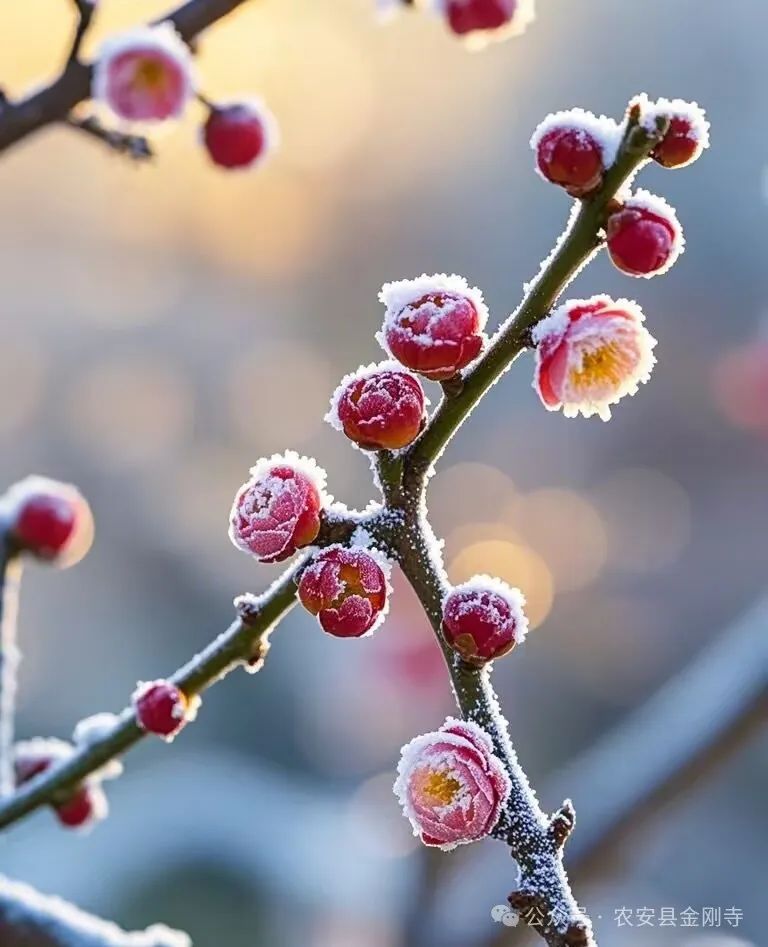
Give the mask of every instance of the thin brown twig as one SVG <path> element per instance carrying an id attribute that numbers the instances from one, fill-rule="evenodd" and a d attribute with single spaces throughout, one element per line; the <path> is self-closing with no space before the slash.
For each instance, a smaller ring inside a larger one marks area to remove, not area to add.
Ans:
<path id="1" fill-rule="evenodd" d="M 81 132 L 102 143 L 115 152 L 138 162 L 150 161 L 155 155 L 152 147 L 147 138 L 141 135 L 129 134 L 105 127 L 97 117 L 89 116 L 81 118 L 69 115 L 66 120 L 67 126 L 77 131 Z"/>

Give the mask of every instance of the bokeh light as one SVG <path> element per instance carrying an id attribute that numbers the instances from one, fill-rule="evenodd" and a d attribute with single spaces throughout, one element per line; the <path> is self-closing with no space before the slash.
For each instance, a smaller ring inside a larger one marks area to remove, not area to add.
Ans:
<path id="1" fill-rule="evenodd" d="M 635 573 L 653 573 L 668 567 L 678 560 L 689 541 L 691 526 L 690 500 L 683 487 L 670 477 L 657 470 L 638 468 L 618 471 L 590 491 L 590 497 L 604 519 L 608 544 L 608 565 L 617 571 Z"/>
<path id="2" fill-rule="evenodd" d="M 479 541 L 463 548 L 449 561 L 448 572 L 450 580 L 455 583 L 466 581 L 474 575 L 486 573 L 500 578 L 521 589 L 526 599 L 526 614 L 533 629 L 541 624 L 548 615 L 553 603 L 554 587 L 552 575 L 544 559 L 532 549 L 523 545 L 501 540 Z"/>
<path id="3" fill-rule="evenodd" d="M 70 437 L 98 458 L 99 462 L 109 467 L 140 466 L 155 462 L 158 458 L 173 456 L 190 433 L 193 419 L 193 396 L 188 383 L 178 370 L 171 365 L 138 358 L 123 358 L 101 362 L 84 371 L 75 381 L 66 401 L 63 422 Z"/>

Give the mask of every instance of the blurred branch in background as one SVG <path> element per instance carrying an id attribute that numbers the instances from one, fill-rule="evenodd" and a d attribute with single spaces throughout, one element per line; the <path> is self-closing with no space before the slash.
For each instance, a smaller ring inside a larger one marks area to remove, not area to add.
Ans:
<path id="1" fill-rule="evenodd" d="M 561 799 L 566 787 L 579 805 L 578 830 L 571 837 L 568 848 L 568 870 L 581 881 L 600 874 L 613 864 L 611 856 L 664 807 L 691 790 L 753 736 L 768 720 L 768 596 L 726 630 L 693 662 L 670 681 L 636 713 L 557 774 L 544 786 L 543 799 Z M 472 853 L 473 863 L 464 862 L 453 877 L 445 882 L 428 917 L 422 916 L 423 928 L 416 944 L 450 946 L 473 941 L 489 947 L 509 947 L 512 935 L 509 928 L 493 925 L 486 941 L 474 941 L 455 921 L 492 887 L 499 868 L 490 848 Z"/>
<path id="2" fill-rule="evenodd" d="M 92 66 L 79 60 L 78 55 L 81 39 L 90 23 L 91 13 L 84 17 L 82 11 L 93 4 L 77 3 L 80 18 L 73 43 L 71 55 L 62 73 L 49 85 L 18 101 L 13 101 L 5 97 L 0 102 L 0 153 L 44 126 L 65 120 L 77 105 L 91 97 Z M 202 31 L 240 6 L 245 0 L 190 0 L 161 20 L 171 22 L 185 43 L 190 43 Z"/>
<path id="3" fill-rule="evenodd" d="M 22 560 L 3 542 L 0 554 L 0 797 L 10 795 L 14 789 L 13 750 L 15 727 L 15 710 L 18 666 L 20 659 L 17 638 L 18 599 L 22 568 Z"/>
<path id="4" fill-rule="evenodd" d="M 187 935 L 162 925 L 154 925 L 142 932 L 125 932 L 114 924 L 83 912 L 59 898 L 42 895 L 27 885 L 11 881 L 0 876 L 0 943 L 5 947 L 189 947 L 190 941 Z"/>
<path id="5" fill-rule="evenodd" d="M 66 122 L 70 127 L 78 130 L 95 140 L 103 142 L 106 146 L 118 153 L 137 161 L 146 161 L 154 157 L 154 153 L 148 140 L 144 136 L 125 133 L 105 127 L 96 116 L 90 116 L 79 118 L 72 116 L 68 116 Z"/>

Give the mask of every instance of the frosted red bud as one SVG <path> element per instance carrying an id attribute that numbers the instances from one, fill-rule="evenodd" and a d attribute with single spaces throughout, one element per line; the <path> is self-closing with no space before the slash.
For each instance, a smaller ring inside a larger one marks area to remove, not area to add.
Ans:
<path id="1" fill-rule="evenodd" d="M 387 603 L 387 578 L 380 559 L 364 549 L 332 546 L 319 552 L 303 572 L 298 587 L 299 600 L 311 614 L 316 615 L 324 631 L 338 637 L 359 637 L 374 629 L 383 619 Z"/>

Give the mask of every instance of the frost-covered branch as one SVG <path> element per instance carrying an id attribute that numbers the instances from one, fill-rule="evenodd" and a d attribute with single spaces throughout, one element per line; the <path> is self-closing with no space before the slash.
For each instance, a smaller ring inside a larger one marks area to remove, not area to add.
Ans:
<path id="1" fill-rule="evenodd" d="M 531 344 L 531 329 L 553 309 L 556 301 L 604 242 L 604 230 L 611 204 L 663 136 L 670 122 L 662 117 L 656 129 L 650 129 L 640 124 L 640 107 L 636 105 L 631 108 L 615 161 L 605 174 L 602 184 L 589 198 L 576 205 L 567 229 L 529 287 L 520 306 L 498 329 L 484 355 L 447 391 L 426 429 L 408 450 L 406 456 L 406 482 L 412 491 L 423 485 L 433 465 L 479 400 L 509 368 L 518 355 Z"/>
<path id="2" fill-rule="evenodd" d="M 170 679 L 188 698 L 196 696 L 239 666 L 255 672 L 261 668 L 268 649 L 269 633 L 296 603 L 296 580 L 307 560 L 301 560 L 288 568 L 263 594 L 240 596 L 235 603 L 238 614 L 228 629 L 179 669 Z M 138 725 L 134 706 L 128 706 L 107 731 L 86 742 L 75 751 L 35 778 L 21 785 L 11 797 L 0 802 L 0 829 L 10 825 L 41 806 L 52 803 L 140 741 L 147 731 Z M 315 543 L 319 545 L 348 540 L 357 523 L 340 518 L 325 524 Z"/>
<path id="3" fill-rule="evenodd" d="M 131 932 L 123 931 L 115 924 L 86 913 L 60 898 L 40 894 L 28 885 L 0 877 L 0 943 L 5 947 L 191 947 L 188 935 L 160 924 L 152 926 L 143 931 Z"/>
<path id="4" fill-rule="evenodd" d="M 17 678 L 19 655 L 17 636 L 18 593 L 22 569 L 22 562 L 6 540 L 0 541 L 0 798 L 8 796 L 14 789 L 13 756 Z"/>
<path id="5" fill-rule="evenodd" d="M 540 807 L 516 755 L 490 679 L 490 665 L 478 667 L 464 660 L 446 641 L 444 633 L 444 604 L 449 588 L 437 544 L 427 520 L 424 493 L 433 464 L 479 400 L 530 342 L 533 327 L 550 312 L 562 292 L 602 245 L 609 210 L 614 208 L 616 196 L 662 139 L 670 123 L 663 117 L 652 128 L 642 124 L 639 105 L 630 110 L 613 164 L 606 170 L 601 186 L 582 202 L 566 231 L 536 277 L 517 311 L 500 327 L 486 351 L 463 375 L 454 374 L 443 386 L 444 399 L 418 438 L 400 456 L 381 451 L 376 469 L 389 507 L 399 508 L 402 519 L 378 537 L 394 554 L 423 605 L 443 650 L 457 701 L 465 719 L 479 725 L 492 738 L 496 755 L 503 761 L 511 786 L 505 809 L 492 834 L 507 843 L 521 870 L 518 890 L 509 897 L 512 905 L 552 947 L 576 947 L 592 943 L 591 925 L 574 900 L 562 863 L 562 850 L 576 818 L 568 800 L 550 819 Z"/>

